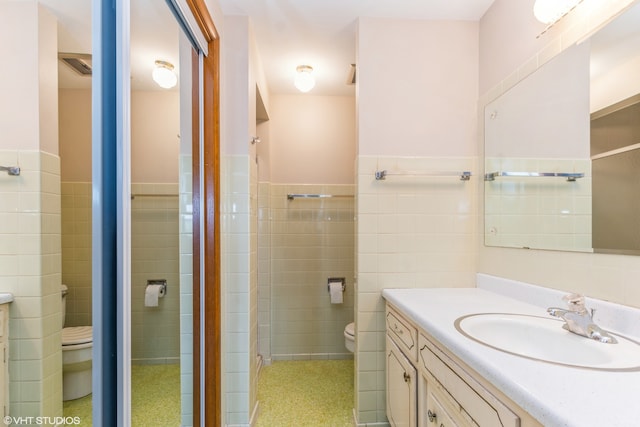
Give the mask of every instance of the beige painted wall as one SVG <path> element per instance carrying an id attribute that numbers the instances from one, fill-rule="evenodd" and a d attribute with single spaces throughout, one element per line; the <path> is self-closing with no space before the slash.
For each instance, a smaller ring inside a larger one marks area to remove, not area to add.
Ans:
<path id="1" fill-rule="evenodd" d="M 92 178 L 91 173 L 91 154 L 92 150 L 91 129 L 91 90 L 82 89 L 78 90 L 70 89 L 60 89 L 59 94 L 59 124 L 61 171 L 61 178 L 63 182 L 91 182 Z"/>
<path id="2" fill-rule="evenodd" d="M 301 184 L 352 184 L 354 179 L 355 139 L 355 98 L 348 96 L 318 96 L 306 95 L 271 95 L 270 128 L 270 181 L 274 183 Z"/>
<path id="3" fill-rule="evenodd" d="M 132 91 L 131 106 L 131 141 L 131 179 L 133 183 L 178 183 L 178 159 L 180 143 L 180 109 L 179 105 L 180 97 L 178 89 L 170 91 Z"/>
<path id="4" fill-rule="evenodd" d="M 4 58 L 11 58 L 11 63 L 17 66 L 4 66 L 0 83 L 0 118 L 0 136 L 0 149 L 40 150 L 57 155 L 58 151 L 57 92 L 57 55 L 52 55 L 57 51 L 56 20 L 46 9 L 39 7 L 38 2 L 0 2 L 0 51 Z"/>
<path id="5" fill-rule="evenodd" d="M 178 158 L 180 146 L 180 120 L 179 91 L 133 91 L 131 101 L 132 143 L 132 183 L 178 183 Z M 63 182 L 91 182 L 91 91 L 80 89 L 59 89 L 61 177 Z"/>
<path id="6" fill-rule="evenodd" d="M 584 0 L 571 14 L 540 38 L 536 38 L 543 29 L 543 25 L 530 22 L 533 0 L 518 2 L 507 0 L 497 0 L 480 22 L 480 86 L 481 90 L 480 109 L 488 102 L 574 42 L 590 33 L 634 1 L 624 0 L 605 2 L 594 0 Z M 482 273 L 486 273 L 568 291 L 580 292 L 587 295 L 633 306 L 640 307 L 640 287 L 637 283 L 640 276 L 640 257 L 630 256 L 513 249 L 486 247 L 482 244 L 483 236 L 479 236 L 477 270 Z M 478 151 L 482 153 L 483 139 L 480 135 Z M 478 229 L 483 230 L 482 219 Z M 479 213 L 484 212 L 481 202 Z"/>
<path id="7" fill-rule="evenodd" d="M 475 153 L 477 94 L 478 47 L 477 42 L 478 24 L 474 22 L 408 21 L 368 18 L 361 18 L 359 24 L 358 87 L 368 89 L 358 91 L 358 155 L 419 156 L 465 156 Z"/>

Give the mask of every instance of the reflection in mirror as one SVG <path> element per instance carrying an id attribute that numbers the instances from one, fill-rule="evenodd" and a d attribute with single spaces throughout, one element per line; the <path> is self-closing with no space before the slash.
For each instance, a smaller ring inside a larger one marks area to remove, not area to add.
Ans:
<path id="1" fill-rule="evenodd" d="M 633 102 L 626 99 L 640 93 L 640 79 L 630 77 L 640 75 L 640 4 L 630 9 L 584 42 L 567 49 L 491 103 L 485 108 L 485 173 L 491 173 L 485 183 L 485 245 L 495 246 L 591 252 L 640 253 L 640 201 L 635 208 L 635 197 L 629 197 L 640 184 L 631 172 L 640 160 L 634 144 L 640 143 L 639 128 L 621 127 L 622 122 L 628 124 Z M 620 147 L 629 147 L 624 154 L 619 153 Z"/>
<path id="2" fill-rule="evenodd" d="M 640 124 L 640 94 L 591 114 L 591 152 L 593 164 L 593 244 L 595 252 L 611 253 L 640 254 L 640 199 L 637 195 L 640 184 Z"/>
<path id="3" fill-rule="evenodd" d="M 188 257 L 191 250 L 191 111 L 180 107 L 191 104 L 190 70 L 191 48 L 166 3 L 150 0 L 132 0 L 131 5 L 131 193 L 131 386 L 132 425 L 188 425 L 192 423 L 191 380 L 191 280 L 190 271 L 182 271 L 181 257 Z M 66 327 L 92 325 L 91 218 L 92 185 L 91 180 L 91 75 L 80 75 L 62 60 L 64 56 L 81 60 L 87 68 L 91 66 L 91 2 L 83 0 L 40 0 L 58 21 L 58 53 L 64 52 L 58 64 L 59 143 L 61 178 L 61 211 L 62 281 L 69 288 L 66 297 Z M 64 402 L 55 402 L 66 417 L 78 417 L 83 425 L 92 419 L 91 383 L 87 392 L 68 396 L 64 390 L 71 389 L 64 378 L 63 387 Z M 171 62 L 179 77 L 179 84 L 171 90 L 160 88 L 151 78 L 155 60 Z M 166 280 L 168 290 L 161 298 L 149 291 L 148 281 Z"/>
<path id="4" fill-rule="evenodd" d="M 174 77 L 174 86 L 164 85 L 152 78 L 159 62 L 166 65 L 168 74 L 182 75 L 179 54 L 179 27 L 166 3 L 146 0 L 132 0 L 131 5 L 130 57 L 132 74 L 131 87 L 131 237 L 131 425 L 181 425 L 180 368 L 180 241 L 180 158 L 181 136 L 180 121 L 181 86 Z M 166 293 L 161 293 L 162 285 L 153 285 L 157 281 L 166 283 Z"/>
<path id="5" fill-rule="evenodd" d="M 593 163 L 593 251 L 607 253 L 640 254 L 640 199 L 636 196 L 640 185 L 640 119 L 640 54 L 640 5 L 636 5 L 599 32 L 592 39 L 591 84 L 591 156 Z"/>
<path id="6" fill-rule="evenodd" d="M 588 251 L 591 247 L 591 207 L 588 117 L 589 47 L 583 44 L 569 49 L 555 58 L 485 108 L 485 171 L 489 174 L 503 174 L 493 179 L 485 178 L 485 241 L 487 245 L 527 248 L 582 250 Z M 563 174 L 576 174 L 580 178 L 569 180 Z M 561 176 L 535 176 L 548 174 Z"/>

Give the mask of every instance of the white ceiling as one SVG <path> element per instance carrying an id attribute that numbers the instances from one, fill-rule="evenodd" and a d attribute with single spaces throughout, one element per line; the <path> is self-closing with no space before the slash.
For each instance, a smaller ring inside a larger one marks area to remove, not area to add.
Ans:
<path id="1" fill-rule="evenodd" d="M 495 0 L 218 0 L 225 15 L 245 15 L 250 17 L 271 93 L 298 93 L 292 84 L 296 65 L 307 64 L 314 66 L 317 84 L 310 94 L 337 95 L 354 95 L 354 86 L 346 84 L 350 64 L 355 63 L 355 32 L 358 17 L 381 17 L 401 19 L 456 20 L 479 20 Z M 132 88 L 140 90 L 161 90 L 150 78 L 155 59 L 173 62 L 178 73 L 178 40 L 179 28 L 164 0 L 131 0 L 131 46 Z M 91 53 L 91 0 L 38 0 L 55 15 L 59 23 L 58 36 L 59 52 Z M 593 61 L 592 72 L 598 73 L 598 63 L 608 64 L 628 55 L 628 51 L 638 52 L 640 41 L 637 22 L 640 18 L 640 6 L 633 8 L 592 39 Z M 78 76 L 65 65 L 59 63 L 60 87 L 91 87 L 90 78 Z M 621 38 L 628 40 L 622 44 Z"/>
<path id="2" fill-rule="evenodd" d="M 355 46 L 356 22 L 358 17 L 378 17 L 402 19 L 451 20 L 464 20 L 479 21 L 494 0 L 219 0 L 224 14 L 250 16 L 269 87 L 271 93 L 299 93 L 292 85 L 297 65 L 305 64 L 313 66 L 317 84 L 310 94 L 335 95 L 354 95 L 354 87 L 346 85 L 350 64 L 355 63 Z"/>
<path id="3" fill-rule="evenodd" d="M 317 83 L 311 94 L 340 95 L 354 95 L 354 87 L 346 84 L 350 64 L 355 62 L 355 41 L 356 21 L 359 16 L 407 19 L 430 19 L 479 20 L 494 0 L 219 0 L 224 15 L 250 15 L 270 91 L 274 93 L 297 93 L 292 84 L 296 66 L 302 63 L 312 65 Z M 154 61 L 159 58 L 172 63 L 178 67 L 178 26 L 163 0 L 131 0 L 131 48 L 132 88 L 137 89 L 159 89 L 150 79 Z M 55 14 L 59 22 L 59 52 L 91 53 L 91 2 L 87 0 L 39 0 Z M 60 87 L 90 87 L 90 79 L 76 76 L 65 64 L 59 64 Z"/>

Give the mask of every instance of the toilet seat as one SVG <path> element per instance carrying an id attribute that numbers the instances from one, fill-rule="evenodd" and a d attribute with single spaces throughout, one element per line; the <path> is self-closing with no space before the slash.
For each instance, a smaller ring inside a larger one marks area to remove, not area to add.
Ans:
<path id="1" fill-rule="evenodd" d="M 84 344 L 88 344 L 92 343 L 92 326 L 79 326 L 75 327 L 69 327 L 63 328 L 62 333 L 62 346 L 72 346 Z"/>
<path id="2" fill-rule="evenodd" d="M 344 331 L 345 335 L 345 337 L 349 336 L 352 340 L 355 336 L 355 325 L 353 321 L 352 323 L 350 323 L 346 326 Z"/>

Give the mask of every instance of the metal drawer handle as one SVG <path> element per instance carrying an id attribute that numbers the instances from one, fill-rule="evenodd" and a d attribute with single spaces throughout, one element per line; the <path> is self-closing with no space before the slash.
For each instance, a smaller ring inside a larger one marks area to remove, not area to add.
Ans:
<path id="1" fill-rule="evenodd" d="M 411 376 L 405 372 L 403 373 L 404 381 L 406 382 L 410 382 L 411 378 Z"/>
<path id="2" fill-rule="evenodd" d="M 397 324 L 394 324 L 394 331 L 398 333 L 398 334 L 402 334 L 403 332 L 404 331 L 400 328 L 399 328 Z"/>
<path id="3" fill-rule="evenodd" d="M 430 422 L 436 422 L 437 420 L 437 415 L 436 413 L 431 411 L 432 410 L 428 410 L 427 414 Z"/>

